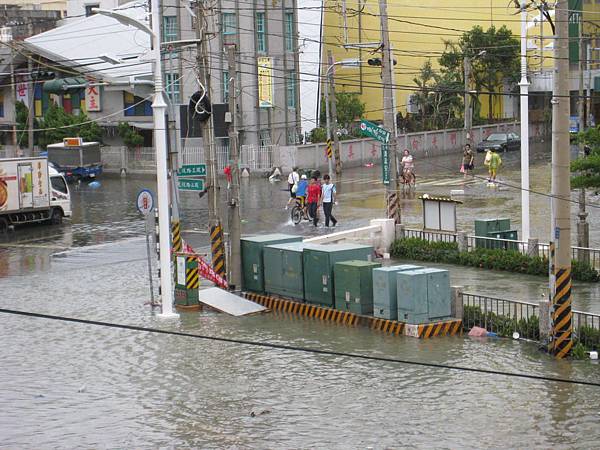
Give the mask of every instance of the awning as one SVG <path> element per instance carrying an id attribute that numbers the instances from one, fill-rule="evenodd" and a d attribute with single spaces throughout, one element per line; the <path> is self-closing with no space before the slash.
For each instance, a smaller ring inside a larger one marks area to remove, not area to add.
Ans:
<path id="1" fill-rule="evenodd" d="M 149 130 L 153 130 L 154 128 L 154 123 L 152 122 L 128 122 L 129 125 L 136 128 L 140 129 Z"/>

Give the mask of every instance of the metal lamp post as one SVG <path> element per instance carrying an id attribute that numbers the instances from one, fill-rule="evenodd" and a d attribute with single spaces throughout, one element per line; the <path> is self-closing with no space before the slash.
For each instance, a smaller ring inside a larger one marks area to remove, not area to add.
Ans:
<path id="1" fill-rule="evenodd" d="M 327 67 L 325 75 L 325 100 L 326 106 L 326 136 L 328 143 L 332 137 L 331 129 L 330 108 L 329 94 L 330 90 L 331 75 L 330 72 L 335 66 L 352 67 L 357 67 L 361 65 L 361 60 L 357 59 L 346 59 L 341 61 L 335 62 Z M 333 167 L 332 162 L 333 158 L 328 158 L 328 169 L 330 176 L 333 176 Z"/>
<path id="2" fill-rule="evenodd" d="M 529 84 L 527 77 L 527 20 L 526 1 L 521 2 L 521 78 L 519 83 L 520 89 L 520 116 L 521 121 L 520 125 L 521 133 L 521 184 L 522 240 L 527 242 L 530 237 L 529 178 L 529 116 L 528 112 L 529 104 L 528 100 Z"/>
<path id="3" fill-rule="evenodd" d="M 165 114 L 167 109 L 167 104 L 164 98 L 163 90 L 162 69 L 160 51 L 160 35 L 159 4 L 158 0 L 151 0 L 152 20 L 153 29 L 133 18 L 119 12 L 111 10 L 93 9 L 94 12 L 111 17 L 123 24 L 132 26 L 150 35 L 152 39 L 154 62 L 154 96 L 152 106 L 153 110 L 154 130 L 157 164 L 157 182 L 159 217 L 160 283 L 161 287 L 162 311 L 159 317 L 167 318 L 179 316 L 173 310 L 173 291 L 171 269 L 171 252 L 168 173 L 167 166 L 167 135 Z"/>

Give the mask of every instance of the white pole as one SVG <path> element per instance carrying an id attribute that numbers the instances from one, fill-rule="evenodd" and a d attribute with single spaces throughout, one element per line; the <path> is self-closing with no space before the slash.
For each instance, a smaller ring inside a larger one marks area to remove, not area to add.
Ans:
<path id="1" fill-rule="evenodd" d="M 151 0 L 152 18 L 154 62 L 154 76 L 155 92 L 152 105 L 154 124 L 154 135 L 157 164 L 157 189 L 159 217 L 160 251 L 160 278 L 162 305 L 162 313 L 158 316 L 165 318 L 178 316 L 173 310 L 173 291 L 171 269 L 171 251 L 169 197 L 169 190 L 167 166 L 167 133 L 165 116 L 167 105 L 164 99 L 160 47 L 159 0 Z"/>
<path id="2" fill-rule="evenodd" d="M 521 192 L 522 214 L 522 240 L 527 242 L 530 237 L 529 189 L 529 129 L 528 100 L 528 92 L 529 84 L 527 78 L 527 13 L 525 7 L 525 2 L 521 2 L 521 79 L 519 83 L 520 89 L 520 105 L 521 127 Z"/>

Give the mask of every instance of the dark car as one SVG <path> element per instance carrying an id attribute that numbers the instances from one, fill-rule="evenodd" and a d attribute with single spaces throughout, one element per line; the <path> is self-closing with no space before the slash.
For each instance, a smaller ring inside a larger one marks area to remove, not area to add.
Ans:
<path id="1" fill-rule="evenodd" d="M 511 132 L 507 133 L 494 133 L 490 135 L 478 144 L 476 148 L 477 152 L 484 152 L 489 149 L 493 149 L 499 151 L 519 150 L 521 145 L 520 137 L 514 133 Z"/>

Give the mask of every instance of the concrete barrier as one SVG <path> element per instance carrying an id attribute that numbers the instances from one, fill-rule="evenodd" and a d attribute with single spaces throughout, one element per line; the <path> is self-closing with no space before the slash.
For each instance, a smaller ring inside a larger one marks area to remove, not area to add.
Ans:
<path id="1" fill-rule="evenodd" d="M 321 236 L 305 239 L 304 242 L 323 244 L 327 244 L 336 243 L 344 241 L 349 241 L 365 243 L 372 245 L 377 252 L 381 254 L 388 252 L 395 238 L 395 225 L 393 219 L 372 219 L 369 226 L 336 232 Z"/>

